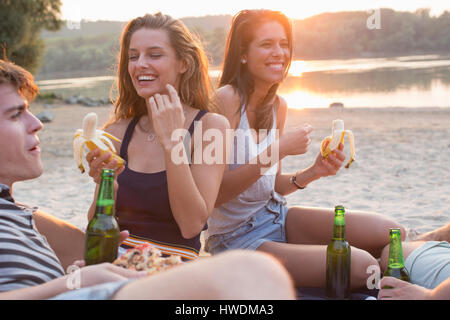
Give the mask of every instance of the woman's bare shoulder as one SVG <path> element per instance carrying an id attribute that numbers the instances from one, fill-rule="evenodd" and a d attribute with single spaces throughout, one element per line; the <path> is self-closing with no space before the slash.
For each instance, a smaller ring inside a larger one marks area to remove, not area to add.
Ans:
<path id="1" fill-rule="evenodd" d="M 240 112 L 238 112 L 240 109 L 240 97 L 237 91 L 233 86 L 229 85 L 225 85 L 217 90 L 217 103 L 219 110 L 219 112 L 223 115 L 229 120 L 231 127 L 235 127 L 239 121 Z"/>
<path id="2" fill-rule="evenodd" d="M 229 85 L 225 85 L 217 90 L 217 97 L 218 101 L 219 109 L 227 113 L 231 111 L 232 112 L 236 111 L 240 106 L 240 97 L 237 91 L 233 86 Z"/>
<path id="3" fill-rule="evenodd" d="M 206 114 L 205 114 L 202 120 L 204 124 L 203 128 L 208 129 L 218 129 L 222 131 L 223 131 L 230 128 L 230 124 L 228 120 L 225 116 L 222 115 L 217 113 L 210 112 Z"/>
<path id="4" fill-rule="evenodd" d="M 133 118 L 129 118 L 127 119 L 121 119 L 110 121 L 106 124 L 104 129 L 105 131 L 122 140 L 125 134 L 127 128 L 132 119 Z"/>
<path id="5" fill-rule="evenodd" d="M 232 85 L 228 84 L 217 89 L 217 95 L 225 99 L 230 99 L 239 98 L 239 96 L 237 90 Z"/>

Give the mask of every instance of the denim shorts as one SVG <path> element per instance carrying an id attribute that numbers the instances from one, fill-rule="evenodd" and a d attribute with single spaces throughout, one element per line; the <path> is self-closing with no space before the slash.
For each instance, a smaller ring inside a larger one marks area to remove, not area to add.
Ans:
<path id="1" fill-rule="evenodd" d="M 285 225 L 288 208 L 284 203 L 277 201 L 272 198 L 268 202 L 264 207 L 260 209 L 245 222 L 236 229 L 228 233 L 212 235 L 206 241 L 205 250 L 214 255 L 228 250 L 237 249 L 244 249 L 255 250 L 266 241 L 279 242 L 286 243 L 286 232 Z"/>
<path id="2" fill-rule="evenodd" d="M 418 285 L 431 289 L 433 289 L 448 278 L 450 277 L 450 244 L 447 242 L 429 241 L 424 244 L 412 252 L 405 260 L 405 268 L 409 271 L 411 282 Z"/>
<path id="3" fill-rule="evenodd" d="M 72 290 L 61 294 L 54 297 L 48 300 L 108 300 L 112 299 L 116 292 L 126 284 L 134 280 L 123 280 L 125 281 L 110 282 L 97 285 L 90 287 Z"/>

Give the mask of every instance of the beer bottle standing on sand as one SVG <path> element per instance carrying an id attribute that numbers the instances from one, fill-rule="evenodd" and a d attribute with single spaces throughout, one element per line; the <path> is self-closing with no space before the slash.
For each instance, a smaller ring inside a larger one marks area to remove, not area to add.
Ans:
<path id="1" fill-rule="evenodd" d="M 410 282 L 410 278 L 407 270 L 404 265 L 403 254 L 400 229 L 398 228 L 391 228 L 390 231 L 389 259 L 388 263 L 388 267 L 385 272 L 383 276 L 390 276 L 405 281 Z M 387 286 L 383 288 L 391 288 Z"/>
<path id="2" fill-rule="evenodd" d="M 105 262 L 113 262 L 117 257 L 120 230 L 117 222 L 115 216 L 114 185 L 114 170 L 108 169 L 103 169 L 102 172 L 100 186 L 96 202 L 95 214 L 88 224 L 86 232 L 86 240 L 85 259 L 86 265 L 90 265 Z"/>
<path id="3" fill-rule="evenodd" d="M 344 207 L 339 205 L 335 207 L 335 212 L 333 232 L 332 240 L 331 241 L 327 248 L 326 263 L 326 295 L 331 298 L 342 299 L 349 297 L 350 293 L 351 252 L 351 248 L 345 238 L 345 216 L 344 218 L 345 211 Z"/>

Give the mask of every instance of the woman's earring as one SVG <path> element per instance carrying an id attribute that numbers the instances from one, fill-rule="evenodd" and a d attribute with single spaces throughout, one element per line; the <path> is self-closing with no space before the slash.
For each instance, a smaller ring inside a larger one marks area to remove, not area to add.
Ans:
<path id="1" fill-rule="evenodd" d="M 242 64 L 245 64 L 247 62 L 245 58 L 242 58 L 241 60 Z"/>

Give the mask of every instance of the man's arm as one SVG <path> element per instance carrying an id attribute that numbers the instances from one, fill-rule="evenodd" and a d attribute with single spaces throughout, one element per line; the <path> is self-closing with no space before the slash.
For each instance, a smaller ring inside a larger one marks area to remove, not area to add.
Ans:
<path id="1" fill-rule="evenodd" d="M 450 300 L 450 278 L 447 278 L 446 280 L 441 283 L 436 287 L 433 289 L 431 294 L 430 299 L 435 300 Z"/>
<path id="2" fill-rule="evenodd" d="M 67 284 L 67 276 L 58 278 L 43 284 L 26 288 L 4 292 L 0 292 L 0 300 L 35 300 L 48 299 L 52 297 L 56 296 L 67 291 L 68 289 Z"/>
<path id="3" fill-rule="evenodd" d="M 52 298 L 60 294 L 73 289 L 79 286 L 79 288 L 85 288 L 109 282 L 123 281 L 129 279 L 136 279 L 146 277 L 147 273 L 146 271 L 140 272 L 116 266 L 109 263 L 101 263 L 103 264 L 92 265 L 78 269 L 78 272 L 74 272 L 65 276 L 55 279 L 43 284 L 21 289 L 4 292 L 0 292 L 0 300 L 36 300 Z"/>
<path id="4" fill-rule="evenodd" d="M 55 252 L 61 263 L 65 271 L 74 261 L 84 259 L 85 233 L 73 225 L 42 211 L 38 210 L 34 212 L 34 221 L 39 232 L 46 237 L 49 244 Z"/>

